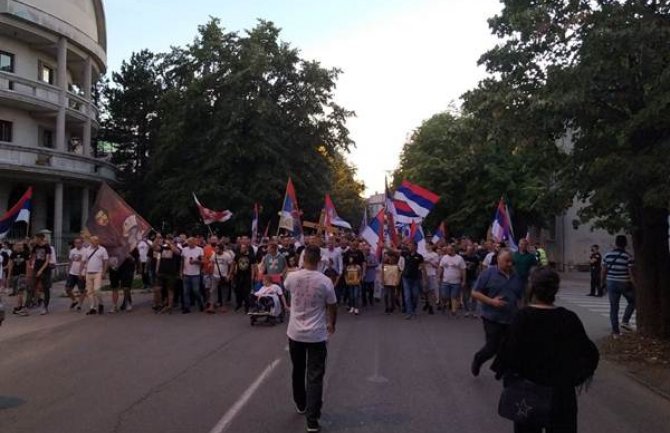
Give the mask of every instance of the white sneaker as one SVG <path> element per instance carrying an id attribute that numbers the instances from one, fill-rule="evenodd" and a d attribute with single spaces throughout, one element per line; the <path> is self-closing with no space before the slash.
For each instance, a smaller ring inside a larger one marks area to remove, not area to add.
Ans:
<path id="1" fill-rule="evenodd" d="M 633 332 L 634 330 L 630 324 L 628 323 L 622 323 L 620 327 L 624 330 L 629 332 Z"/>
<path id="2" fill-rule="evenodd" d="M 132 304 L 128 304 L 126 307 L 126 311 L 128 312 L 132 311 Z"/>
<path id="3" fill-rule="evenodd" d="M 359 315 L 359 309 L 354 309 L 354 313 L 355 315 Z"/>
<path id="4" fill-rule="evenodd" d="M 350 314 L 353 313 L 354 313 L 354 308 L 350 308 L 348 311 Z"/>
<path id="5" fill-rule="evenodd" d="M 40 313 L 40 315 L 47 315 L 49 313 L 47 308 L 43 308 Z"/>

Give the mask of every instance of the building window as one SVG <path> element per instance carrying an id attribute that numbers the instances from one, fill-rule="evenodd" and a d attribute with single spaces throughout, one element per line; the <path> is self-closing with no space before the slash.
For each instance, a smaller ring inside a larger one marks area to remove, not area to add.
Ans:
<path id="1" fill-rule="evenodd" d="M 42 146 L 48 148 L 52 148 L 54 147 L 53 138 L 53 131 L 45 129 L 42 132 Z"/>
<path id="2" fill-rule="evenodd" d="M 53 85 L 55 81 L 55 72 L 53 68 L 48 65 L 44 63 L 40 62 L 39 65 L 39 74 L 38 79 L 43 82 Z"/>
<path id="3" fill-rule="evenodd" d="M 14 72 L 14 55 L 10 53 L 4 51 L 0 51 L 0 71 L 12 73 Z"/>
<path id="4" fill-rule="evenodd" d="M 0 121 L 0 141 L 9 142 L 13 141 L 12 140 L 12 126 L 13 126 L 12 122 L 1 120 Z"/>

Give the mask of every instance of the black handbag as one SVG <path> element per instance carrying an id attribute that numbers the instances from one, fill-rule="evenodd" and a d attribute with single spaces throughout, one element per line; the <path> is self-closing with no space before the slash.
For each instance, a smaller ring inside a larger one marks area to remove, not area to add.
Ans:
<path id="1" fill-rule="evenodd" d="M 498 410 L 500 416 L 518 423 L 540 426 L 545 426 L 551 424 L 551 418 L 553 402 L 553 390 L 551 387 L 543 386 L 517 376 L 509 376 L 505 378 L 505 385 L 500 398 Z"/>

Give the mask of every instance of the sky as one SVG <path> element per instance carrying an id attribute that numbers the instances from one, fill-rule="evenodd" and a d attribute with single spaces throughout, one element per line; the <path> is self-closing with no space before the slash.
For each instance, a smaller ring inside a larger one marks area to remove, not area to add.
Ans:
<path id="1" fill-rule="evenodd" d="M 337 83 L 335 101 L 348 109 L 354 110 L 357 116 L 346 123 L 356 146 L 347 158 L 358 168 L 358 178 L 365 183 L 367 195 L 383 191 L 385 175 L 397 168 L 402 147 L 412 132 L 425 120 L 458 104 L 461 95 L 475 86 L 485 75 L 484 69 L 477 66 L 477 59 L 497 42 L 488 29 L 487 19 L 501 10 L 500 0 L 168 0 L 105 0 L 108 38 L 108 71 L 114 71 L 134 52 L 146 48 L 158 53 L 191 42 L 195 36 L 198 25 L 206 23 L 211 15 L 220 19 L 227 30 L 240 31 L 253 27 L 259 18 L 272 21 L 282 29 L 281 39 L 300 49 L 304 58 L 317 60 L 327 67 L 337 67 L 344 70 Z"/>

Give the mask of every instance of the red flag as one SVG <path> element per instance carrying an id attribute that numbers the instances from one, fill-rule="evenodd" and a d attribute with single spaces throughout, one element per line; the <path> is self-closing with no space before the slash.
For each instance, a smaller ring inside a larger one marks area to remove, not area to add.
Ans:
<path id="1" fill-rule="evenodd" d="M 135 212 L 124 200 L 104 182 L 99 191 L 86 224 L 86 230 L 90 236 L 98 236 L 100 244 L 106 248 L 110 257 L 110 263 L 114 268 L 122 263 L 131 251 L 135 249 L 140 240 L 150 232 L 151 228 L 150 224 Z"/>
<path id="2" fill-rule="evenodd" d="M 233 216 L 232 212 L 227 210 L 221 211 L 217 211 L 209 209 L 203 206 L 199 201 L 194 192 L 193 194 L 194 199 L 197 206 L 202 219 L 205 224 L 209 225 L 215 222 L 225 222 L 229 220 Z"/>

